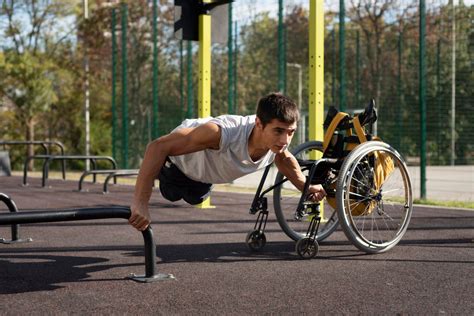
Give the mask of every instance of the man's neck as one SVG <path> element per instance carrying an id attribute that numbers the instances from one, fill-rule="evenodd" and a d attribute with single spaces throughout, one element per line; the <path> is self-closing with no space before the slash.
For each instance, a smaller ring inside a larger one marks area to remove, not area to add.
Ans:
<path id="1" fill-rule="evenodd" d="M 252 160 L 253 161 L 257 161 L 267 154 L 269 148 L 267 148 L 263 145 L 262 138 L 261 130 L 258 129 L 256 125 L 254 127 L 249 138 L 248 147 L 248 152 Z"/>

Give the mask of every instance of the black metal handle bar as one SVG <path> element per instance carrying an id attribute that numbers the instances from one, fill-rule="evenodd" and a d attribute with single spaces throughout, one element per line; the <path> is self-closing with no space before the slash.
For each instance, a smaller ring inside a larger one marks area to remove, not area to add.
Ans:
<path id="1" fill-rule="evenodd" d="M 50 155 L 49 150 L 47 146 L 54 145 L 58 146 L 62 155 L 64 155 L 64 146 L 61 142 L 57 141 L 6 141 L 0 140 L 0 145 L 3 145 L 5 149 L 5 145 L 40 145 L 43 147 L 45 156 L 46 155 Z M 62 161 L 62 174 L 64 180 L 65 178 L 65 161 Z"/>
<path id="2" fill-rule="evenodd" d="M 0 214 L 0 225 L 8 225 L 32 223 L 70 221 L 118 218 L 128 219 L 131 214 L 131 208 L 119 206 L 104 208 L 87 208 L 51 211 L 34 211 L 11 213 Z M 150 225 L 146 230 L 142 231 L 145 247 L 145 276 L 134 276 L 130 278 L 139 282 L 149 282 L 167 279 L 175 279 L 172 275 L 157 274 L 155 270 L 156 247 L 153 236 L 153 232 Z"/>
<path id="3" fill-rule="evenodd" d="M 46 158 L 43 164 L 42 187 L 46 187 L 46 180 L 49 174 L 49 166 L 52 161 L 57 160 L 90 160 L 93 166 L 94 170 L 96 166 L 96 160 L 106 160 L 111 162 L 113 169 L 117 169 L 117 163 L 112 157 L 108 156 L 81 155 L 75 155 L 53 156 L 53 155 Z M 95 174 L 94 179 L 95 181 Z"/>
<path id="4" fill-rule="evenodd" d="M 139 171 L 138 169 L 134 170 L 133 169 L 127 170 L 128 169 L 124 169 L 122 170 L 117 170 L 116 172 L 109 174 L 106 178 L 104 182 L 103 189 L 103 193 L 108 193 L 108 184 L 111 178 L 113 177 L 115 182 L 117 177 L 123 177 L 134 176 L 138 175 Z"/>
<path id="5" fill-rule="evenodd" d="M 87 170 L 83 172 L 79 180 L 78 185 L 78 190 L 81 191 L 82 191 L 82 184 L 87 176 L 90 175 L 94 175 L 94 177 L 98 174 L 111 174 L 122 169 L 109 169 L 105 170 Z M 116 183 L 116 178 L 114 178 L 114 183 Z M 94 181 L 93 183 L 95 183 L 95 178 Z"/>
<path id="6" fill-rule="evenodd" d="M 55 145 L 59 147 L 62 155 L 63 153 L 64 155 L 64 146 L 61 142 L 57 141 L 8 141 L 0 140 L 0 145 L 4 145 L 2 146 L 9 145 L 41 145 L 43 148 L 45 152 L 44 153 L 49 155 L 49 151 L 47 146 L 45 145 Z"/>
<path id="7" fill-rule="evenodd" d="M 8 207 L 9 211 L 13 213 L 17 213 L 18 209 L 16 205 L 11 198 L 7 195 L 3 193 L 0 193 L 0 201 L 4 202 L 7 207 Z M 19 225 L 17 224 L 12 224 L 11 229 L 11 239 L 12 240 L 8 241 L 5 239 L 0 238 L 1 243 L 7 243 L 16 242 L 20 240 L 19 235 Z"/>

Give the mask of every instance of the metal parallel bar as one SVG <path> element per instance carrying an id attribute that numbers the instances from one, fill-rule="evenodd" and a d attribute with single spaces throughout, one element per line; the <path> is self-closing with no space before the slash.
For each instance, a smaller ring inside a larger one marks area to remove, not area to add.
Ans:
<path id="1" fill-rule="evenodd" d="M 122 177 L 138 175 L 138 170 L 134 171 L 136 172 L 116 172 L 107 176 L 104 182 L 103 191 L 103 193 L 108 193 L 108 183 L 112 177 L 116 180 L 116 177 Z"/>
<path id="2" fill-rule="evenodd" d="M 12 145 L 40 145 L 43 147 L 45 155 L 49 155 L 49 150 L 47 146 L 55 145 L 58 146 L 60 150 L 62 155 L 64 155 L 64 146 L 61 142 L 57 141 L 4 141 L 0 140 L 0 145 L 6 146 L 7 145 L 11 146 Z"/>
<path id="3" fill-rule="evenodd" d="M 139 171 L 139 169 L 110 169 L 108 170 L 94 170 L 84 171 L 80 178 L 78 185 L 78 191 L 82 191 L 83 182 L 88 175 L 95 174 L 112 174 L 114 175 L 110 176 L 114 178 L 114 184 L 116 184 L 116 177 L 119 176 L 137 175 Z M 111 179 L 107 178 L 106 180 L 107 182 Z"/>
<path id="4" fill-rule="evenodd" d="M 48 157 L 43 164 L 42 181 L 42 187 L 45 187 L 46 183 L 46 179 L 48 178 L 49 174 L 49 165 L 51 157 Z"/>
<path id="5" fill-rule="evenodd" d="M 1 193 L 0 194 L 0 201 L 4 202 L 8 208 L 10 212 L 14 213 L 18 213 L 18 209 L 13 201 L 8 195 Z M 12 224 L 11 229 L 11 241 L 16 241 L 20 239 L 19 236 L 19 225 L 17 224 Z"/>
<path id="6" fill-rule="evenodd" d="M 27 224 L 31 223 L 54 222 L 68 221 L 87 220 L 113 218 L 121 218 L 128 219 L 131 213 L 129 208 L 125 207 L 121 207 L 100 208 L 87 208 L 51 211 L 34 211 L 0 214 L 0 225 L 11 224 Z"/>
<path id="7" fill-rule="evenodd" d="M 34 159 L 46 159 L 51 156 L 49 155 L 34 155 L 36 156 L 31 156 L 27 157 L 24 164 L 23 181 L 23 185 L 28 185 L 27 181 L 28 165 L 29 161 L 33 160 Z"/>
<path id="8" fill-rule="evenodd" d="M 97 168 L 96 160 L 94 159 L 90 159 L 91 164 L 92 166 L 92 170 L 96 170 Z M 93 177 L 93 183 L 96 183 L 96 175 L 94 172 Z"/>
<path id="9" fill-rule="evenodd" d="M 42 155 L 38 155 L 27 158 L 41 158 L 46 160 L 43 164 L 42 187 L 46 187 L 46 181 L 49 175 L 49 166 L 52 161 L 57 160 L 83 160 L 90 159 L 95 167 L 96 160 L 105 160 L 110 161 L 114 169 L 118 168 L 116 162 L 112 157 L 108 156 L 104 156 L 82 155 L 66 155 L 62 156 L 52 155 L 48 156 Z M 24 175 L 24 183 L 26 183 L 26 178 L 25 174 L 26 170 L 25 168 Z M 26 169 L 26 164 L 25 167 Z"/>
<path id="10" fill-rule="evenodd" d="M 82 191 L 82 184 L 85 179 L 88 175 L 95 174 L 108 174 L 113 173 L 118 170 L 116 169 L 112 169 L 108 170 L 94 170 L 84 171 L 80 178 L 79 182 L 78 183 L 78 190 L 81 191 Z"/>
<path id="11" fill-rule="evenodd" d="M 14 225 L 31 223 L 71 221 L 116 218 L 128 219 L 131 214 L 131 209 L 127 207 L 115 206 L 117 207 L 99 208 L 89 208 L 49 211 L 33 211 L 13 213 L 0 214 L 0 225 Z M 151 226 L 141 233 L 144 239 L 145 251 L 145 275 L 141 277 L 132 277 L 135 281 L 144 282 L 149 282 L 167 279 L 174 279 L 173 275 L 167 275 L 157 274 L 155 262 L 156 254 L 156 247 Z"/>
<path id="12" fill-rule="evenodd" d="M 6 145 L 12 146 L 10 145 L 40 145 L 42 146 L 44 150 L 44 154 L 49 154 L 49 151 L 47 145 L 53 144 L 55 142 L 45 141 L 0 141 L 0 144 L 4 146 L 4 149 Z"/>
<path id="13" fill-rule="evenodd" d="M 61 142 L 57 141 L 0 141 L 0 144 L 5 148 L 6 145 L 40 145 L 43 147 L 44 151 L 44 155 L 50 155 L 50 153 L 49 149 L 46 145 L 50 146 L 54 145 L 58 146 L 61 153 L 64 157 L 64 146 Z M 64 181 L 65 179 L 65 161 L 62 161 L 62 174 Z"/>

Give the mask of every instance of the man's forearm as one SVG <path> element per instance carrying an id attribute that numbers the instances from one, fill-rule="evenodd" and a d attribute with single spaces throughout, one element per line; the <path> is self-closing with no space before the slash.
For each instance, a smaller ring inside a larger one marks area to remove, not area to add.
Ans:
<path id="1" fill-rule="evenodd" d="M 145 153 L 144 159 L 140 168 L 139 174 L 136 181 L 134 197 L 134 202 L 140 204 L 148 204 L 152 193 L 154 181 L 160 171 L 163 164 L 166 158 L 166 156 L 160 148 L 160 144 L 156 141 L 149 144 Z"/>

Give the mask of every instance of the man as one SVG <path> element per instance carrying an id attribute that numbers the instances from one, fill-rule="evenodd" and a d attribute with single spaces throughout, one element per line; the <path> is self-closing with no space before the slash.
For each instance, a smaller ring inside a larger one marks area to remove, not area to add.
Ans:
<path id="1" fill-rule="evenodd" d="M 306 179 L 293 155 L 287 149 L 296 130 L 299 113 L 297 105 L 289 98 L 279 93 L 272 93 L 259 100 L 256 115 L 247 116 L 225 115 L 215 118 L 210 117 L 202 119 L 186 120 L 172 132 L 149 143 L 137 179 L 129 223 L 139 231 L 145 230 L 151 222 L 148 207 L 154 181 L 158 174 L 160 182 L 160 191 L 165 198 L 171 201 L 182 199 L 191 204 L 199 204 L 209 196 L 213 183 L 227 183 L 242 176 L 266 167 L 274 161 L 279 171 L 289 179 L 299 190 L 303 190 Z M 317 201 L 322 200 L 326 194 L 321 185 L 310 185 L 308 198 Z"/>

